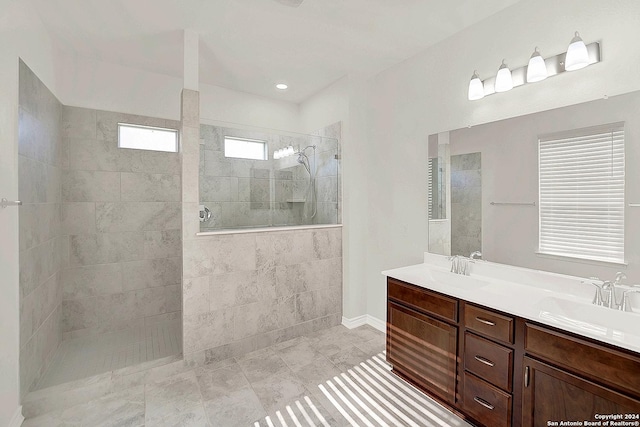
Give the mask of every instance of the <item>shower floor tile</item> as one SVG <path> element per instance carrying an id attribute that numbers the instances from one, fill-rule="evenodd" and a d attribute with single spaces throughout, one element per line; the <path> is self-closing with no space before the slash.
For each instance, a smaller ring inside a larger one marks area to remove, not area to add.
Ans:
<path id="1" fill-rule="evenodd" d="M 141 326 L 105 334 L 94 336 L 69 339 L 62 342 L 45 374 L 34 389 L 40 389 L 88 377 L 102 373 L 181 353 L 181 325 L 179 319 L 146 326 Z"/>

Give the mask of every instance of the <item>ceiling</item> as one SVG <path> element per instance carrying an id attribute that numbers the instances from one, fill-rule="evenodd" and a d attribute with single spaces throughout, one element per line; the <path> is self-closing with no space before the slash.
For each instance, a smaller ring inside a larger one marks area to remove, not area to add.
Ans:
<path id="1" fill-rule="evenodd" d="M 432 45 L 518 1 L 512 0 L 306 0 L 298 7 L 290 7 L 274 0 L 31 0 L 51 34 L 61 47 L 80 56 L 178 77 L 182 77 L 183 61 L 182 29 L 192 29 L 200 33 L 200 81 L 206 83 L 276 99 L 299 103 L 347 74 L 358 73 L 373 75 L 412 56 Z M 290 85 L 287 91 L 276 91 L 273 85 L 281 80 Z"/>

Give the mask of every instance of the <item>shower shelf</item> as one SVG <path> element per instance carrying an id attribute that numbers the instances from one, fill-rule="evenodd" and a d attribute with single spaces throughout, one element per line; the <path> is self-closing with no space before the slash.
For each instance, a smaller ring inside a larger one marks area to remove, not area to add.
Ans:
<path id="1" fill-rule="evenodd" d="M 289 203 L 305 203 L 306 201 L 306 199 L 287 199 L 286 202 Z"/>

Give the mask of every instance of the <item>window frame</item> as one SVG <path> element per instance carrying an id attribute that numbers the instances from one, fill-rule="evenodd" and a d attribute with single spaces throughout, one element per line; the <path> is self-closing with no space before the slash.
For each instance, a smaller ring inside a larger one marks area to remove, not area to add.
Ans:
<path id="1" fill-rule="evenodd" d="M 129 149 L 149 151 L 155 152 L 174 153 L 179 153 L 179 131 L 176 129 L 153 126 L 142 125 L 131 123 L 121 122 L 117 122 L 117 131 L 118 139 L 117 143 L 119 149 Z M 128 147 L 122 145 L 122 136 L 121 129 L 124 128 L 128 128 L 160 131 L 166 133 L 172 133 L 175 137 L 175 145 L 173 150 L 169 150 L 159 149 L 151 147 Z"/>
<path id="2" fill-rule="evenodd" d="M 234 159 L 255 161 L 264 160 L 269 160 L 269 156 L 268 145 L 267 140 L 264 140 L 252 138 L 247 138 L 228 135 L 223 136 L 223 154 L 226 159 Z M 227 155 L 227 140 L 233 141 L 253 143 L 258 143 L 262 144 L 263 148 L 263 153 L 262 158 L 245 157 L 237 156 L 231 156 Z"/>

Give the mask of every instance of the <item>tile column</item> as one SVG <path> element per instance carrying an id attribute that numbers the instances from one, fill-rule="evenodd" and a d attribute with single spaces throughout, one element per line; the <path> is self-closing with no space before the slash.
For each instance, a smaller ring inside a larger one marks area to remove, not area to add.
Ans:
<path id="1" fill-rule="evenodd" d="M 182 168 L 182 231 L 183 251 L 182 284 L 183 341 L 184 350 L 184 338 L 190 331 L 184 331 L 184 313 L 190 312 L 190 308 L 184 306 L 190 302 L 185 297 L 189 290 L 185 291 L 185 287 L 190 285 L 184 277 L 195 277 L 189 268 L 193 268 L 193 264 L 188 262 L 189 258 L 186 254 L 193 253 L 197 244 L 196 235 L 199 231 L 199 163 L 200 151 L 199 142 L 200 138 L 199 107 L 199 92 L 184 88 L 181 95 L 181 119 L 180 152 Z"/>

